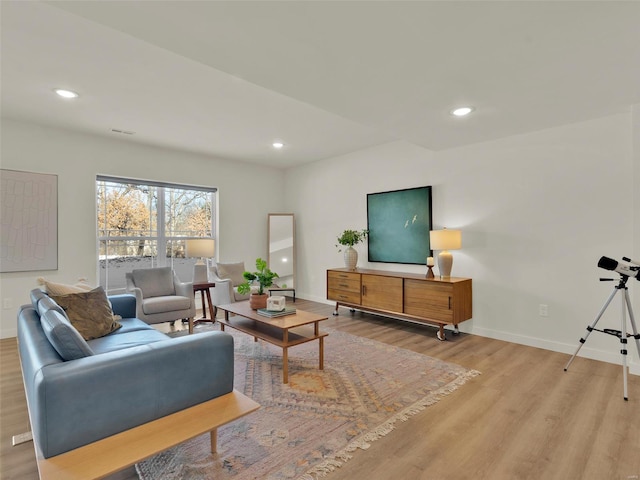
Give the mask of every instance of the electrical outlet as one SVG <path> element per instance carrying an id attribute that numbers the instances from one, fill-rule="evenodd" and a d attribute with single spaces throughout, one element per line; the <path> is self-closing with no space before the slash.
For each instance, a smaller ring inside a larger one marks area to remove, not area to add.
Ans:
<path id="1" fill-rule="evenodd" d="M 3 301 L 3 309 L 9 309 L 13 308 L 13 302 L 11 298 L 4 298 Z"/>
<path id="2" fill-rule="evenodd" d="M 549 315 L 548 309 L 548 305 L 546 304 L 540 304 L 539 307 L 539 315 L 543 317 L 548 317 Z"/>

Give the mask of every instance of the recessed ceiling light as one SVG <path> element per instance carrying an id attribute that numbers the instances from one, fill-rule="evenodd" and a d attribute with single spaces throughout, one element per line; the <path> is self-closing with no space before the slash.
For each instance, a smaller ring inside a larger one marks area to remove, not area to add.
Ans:
<path id="1" fill-rule="evenodd" d="M 67 99 L 71 99 L 79 97 L 79 94 L 73 91 L 64 89 L 54 89 L 54 92 L 58 95 L 62 97 Z"/>
<path id="2" fill-rule="evenodd" d="M 273 147 L 277 149 L 279 149 L 283 148 L 284 144 L 282 141 L 274 141 L 272 144 Z"/>
<path id="3" fill-rule="evenodd" d="M 455 116 L 461 117 L 465 116 L 469 114 L 475 110 L 474 107 L 468 106 L 464 107 L 461 107 L 451 110 L 451 114 Z"/>

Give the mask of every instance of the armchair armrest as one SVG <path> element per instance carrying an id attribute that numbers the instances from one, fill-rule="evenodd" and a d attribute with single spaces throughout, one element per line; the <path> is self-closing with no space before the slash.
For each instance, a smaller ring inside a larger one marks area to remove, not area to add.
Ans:
<path id="1" fill-rule="evenodd" d="M 178 278 L 174 274 L 174 286 L 176 293 L 176 295 L 190 298 L 194 298 L 193 291 L 193 282 L 180 282 Z"/>
<path id="2" fill-rule="evenodd" d="M 216 284 L 215 288 L 211 289 L 212 303 L 216 306 L 225 304 L 229 304 L 234 302 L 233 288 L 232 284 L 231 279 L 221 279 L 210 274 L 209 281 Z"/>

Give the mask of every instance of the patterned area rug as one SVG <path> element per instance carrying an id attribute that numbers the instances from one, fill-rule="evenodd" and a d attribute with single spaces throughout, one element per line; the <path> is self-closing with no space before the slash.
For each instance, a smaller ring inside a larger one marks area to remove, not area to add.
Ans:
<path id="1" fill-rule="evenodd" d="M 135 466 L 141 480 L 160 480 L 187 479 L 194 480 L 217 479 L 311 480 L 324 476 L 351 458 L 358 449 L 367 449 L 370 443 L 390 433 L 398 420 L 403 422 L 457 389 L 478 372 L 409 351 L 328 328 L 322 328 L 330 334 L 325 339 L 325 363 L 323 372 L 318 369 L 318 342 L 303 344 L 289 350 L 289 385 L 282 385 L 282 353 L 280 349 L 230 329 L 235 339 L 235 388 L 262 404 L 260 410 L 220 428 L 218 432 L 218 454 L 211 454 L 208 433 L 151 458 Z"/>

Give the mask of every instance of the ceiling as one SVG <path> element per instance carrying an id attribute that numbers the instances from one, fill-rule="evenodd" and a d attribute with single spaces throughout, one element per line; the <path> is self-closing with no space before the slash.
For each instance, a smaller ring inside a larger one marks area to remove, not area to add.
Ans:
<path id="1" fill-rule="evenodd" d="M 277 167 L 287 167 L 339 155 L 398 139 L 433 150 L 440 150 L 628 111 L 631 105 L 640 103 L 640 2 L 592 1 L 209 1 L 1 1 L 1 116 L 117 138 Z M 63 101 L 51 92 L 58 86 L 78 91 L 79 99 Z M 467 118 L 455 118 L 448 111 L 459 105 L 472 105 L 477 109 Z M 274 139 L 281 139 L 286 145 L 280 151 L 270 147 Z M 114 133 L 112 129 L 131 131 L 133 135 Z"/>

